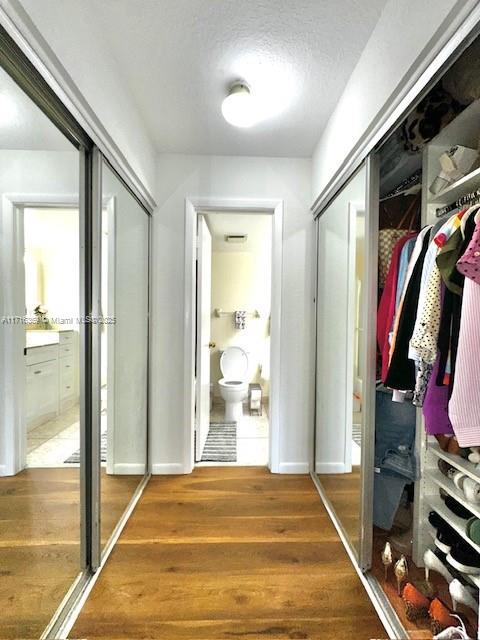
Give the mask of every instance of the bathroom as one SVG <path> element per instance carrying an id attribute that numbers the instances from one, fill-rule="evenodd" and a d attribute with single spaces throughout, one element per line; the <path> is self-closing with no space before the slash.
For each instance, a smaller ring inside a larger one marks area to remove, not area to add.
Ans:
<path id="1" fill-rule="evenodd" d="M 267 466 L 269 458 L 269 408 L 270 386 L 270 323 L 272 276 L 272 215 L 260 213 L 216 212 L 199 215 L 199 227 L 203 226 L 203 231 L 197 276 L 198 308 L 208 308 L 208 314 L 197 313 L 197 333 L 202 338 L 196 342 L 202 346 L 197 351 L 197 370 L 205 378 L 205 367 L 198 367 L 198 360 L 208 332 L 209 386 L 209 404 L 197 402 L 197 424 L 208 415 L 208 433 L 200 454 L 197 448 L 197 465 L 252 465 Z M 211 252 L 206 247 L 209 234 L 211 238 Z M 204 379 L 200 386 L 206 387 Z"/>

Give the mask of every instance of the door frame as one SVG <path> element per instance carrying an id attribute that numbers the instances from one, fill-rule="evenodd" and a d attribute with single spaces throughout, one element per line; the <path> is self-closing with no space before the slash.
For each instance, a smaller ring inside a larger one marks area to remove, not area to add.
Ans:
<path id="1" fill-rule="evenodd" d="M 197 219 L 199 213 L 212 213 L 219 212 L 235 214 L 256 213 L 265 213 L 273 216 L 272 235 L 271 327 L 270 364 L 271 371 L 269 416 L 270 430 L 268 467 L 272 473 L 280 473 L 280 409 L 281 325 L 282 264 L 283 242 L 283 199 L 258 199 L 186 197 L 185 202 L 185 269 L 184 332 L 184 442 L 183 473 L 192 473 L 194 466 L 195 396 L 196 320 L 196 253 Z"/>

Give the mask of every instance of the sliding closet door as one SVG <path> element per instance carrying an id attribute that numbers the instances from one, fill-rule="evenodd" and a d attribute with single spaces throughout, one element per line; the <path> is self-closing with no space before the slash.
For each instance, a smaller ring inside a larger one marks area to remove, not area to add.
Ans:
<path id="1" fill-rule="evenodd" d="M 101 458 L 100 481 L 101 522 L 100 533 L 101 548 L 104 548 L 147 471 L 148 339 L 149 271 L 149 216 L 109 166 L 104 161 L 101 166 L 101 201 L 99 252 L 100 286 L 100 315 L 102 321 L 99 327 L 100 359 L 99 383 L 100 389 L 100 454 Z"/>
<path id="2" fill-rule="evenodd" d="M 350 543 L 359 558 L 360 552 L 362 507 L 362 461 L 364 425 L 364 393 L 365 351 L 364 346 L 365 252 L 366 169 L 364 165 L 318 219 L 317 327 L 316 420 L 315 471 Z"/>
<path id="3" fill-rule="evenodd" d="M 0 634 L 2 638 L 39 638 L 85 566 L 85 539 L 81 534 L 82 490 L 81 448 L 84 444 L 85 415 L 80 416 L 81 393 L 79 381 L 84 371 L 80 348 L 82 306 L 80 276 L 82 256 L 80 239 L 84 220 L 80 205 L 80 193 L 84 185 L 80 179 L 81 153 L 4 70 L 0 67 L 1 129 L 0 144 L 0 549 Z"/>

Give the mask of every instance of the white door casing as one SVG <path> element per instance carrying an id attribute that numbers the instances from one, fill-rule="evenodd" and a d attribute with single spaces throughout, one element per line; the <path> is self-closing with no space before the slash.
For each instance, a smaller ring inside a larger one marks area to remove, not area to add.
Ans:
<path id="1" fill-rule="evenodd" d="M 211 326 L 211 278 L 212 244 L 211 235 L 204 216 L 199 214 L 197 230 L 197 310 L 196 314 L 197 332 L 196 367 L 196 383 L 195 388 L 196 394 L 195 429 L 196 433 L 195 446 L 195 460 L 200 462 L 208 433 L 210 417 L 210 352 Z"/>

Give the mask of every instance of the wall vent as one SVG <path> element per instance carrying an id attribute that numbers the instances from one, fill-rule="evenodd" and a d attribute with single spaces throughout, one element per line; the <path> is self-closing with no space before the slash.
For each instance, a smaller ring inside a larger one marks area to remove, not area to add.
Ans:
<path id="1" fill-rule="evenodd" d="M 237 243 L 244 243 L 247 241 L 248 235 L 246 234 L 227 234 L 229 235 L 225 235 L 225 240 L 226 242 Z"/>

